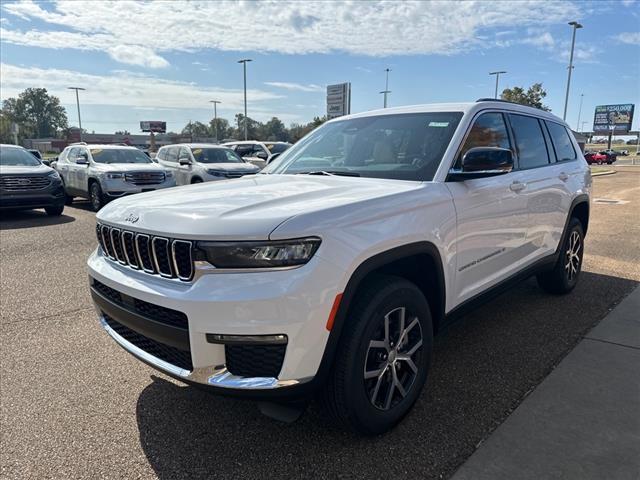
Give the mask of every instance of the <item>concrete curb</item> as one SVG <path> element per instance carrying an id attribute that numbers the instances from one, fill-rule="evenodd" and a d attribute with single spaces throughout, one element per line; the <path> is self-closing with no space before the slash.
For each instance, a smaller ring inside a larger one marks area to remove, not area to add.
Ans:
<path id="1" fill-rule="evenodd" d="M 615 170 L 605 170 L 607 171 L 597 172 L 592 172 L 591 175 L 592 177 L 608 175 L 616 174 L 618 172 Z"/>

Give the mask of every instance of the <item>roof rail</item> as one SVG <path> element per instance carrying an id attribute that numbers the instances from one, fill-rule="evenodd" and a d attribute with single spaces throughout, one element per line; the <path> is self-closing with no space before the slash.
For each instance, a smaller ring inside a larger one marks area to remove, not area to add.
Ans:
<path id="1" fill-rule="evenodd" d="M 481 98 L 476 100 L 476 103 L 481 102 L 489 102 L 489 101 L 493 102 L 497 102 L 513 104 L 518 104 L 515 102 L 501 99 L 489 98 Z"/>
<path id="2" fill-rule="evenodd" d="M 74 142 L 72 143 L 68 144 L 70 145 L 87 145 L 87 143 L 85 142 Z"/>

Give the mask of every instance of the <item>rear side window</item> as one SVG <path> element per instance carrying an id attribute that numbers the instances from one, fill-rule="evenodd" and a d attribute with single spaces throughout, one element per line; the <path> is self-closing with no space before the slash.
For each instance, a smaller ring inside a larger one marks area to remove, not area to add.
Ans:
<path id="1" fill-rule="evenodd" d="M 540 122 L 537 118 L 523 115 L 509 114 L 511 124 L 518 156 L 519 168 L 524 169 L 532 168 L 549 164 L 549 159 L 545 139 Z"/>
<path id="2" fill-rule="evenodd" d="M 498 147 L 507 149 L 511 149 L 505 121 L 502 113 L 494 112 L 482 114 L 476 119 L 471 129 L 457 160 L 455 168 L 460 168 L 462 158 L 469 149 L 479 147 Z"/>
<path id="3" fill-rule="evenodd" d="M 577 156 L 567 129 L 562 125 L 552 122 L 546 122 L 547 127 L 550 134 L 558 162 L 563 161 L 575 160 Z"/>

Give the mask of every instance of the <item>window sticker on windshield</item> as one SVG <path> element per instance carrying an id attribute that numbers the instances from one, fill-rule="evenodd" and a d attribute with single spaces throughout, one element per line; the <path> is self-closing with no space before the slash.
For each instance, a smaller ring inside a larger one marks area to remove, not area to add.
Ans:
<path id="1" fill-rule="evenodd" d="M 434 121 L 430 122 L 428 126 L 431 127 L 447 127 L 449 126 L 449 122 L 432 122 Z"/>
<path id="2" fill-rule="evenodd" d="M 102 149 L 91 149 L 91 154 L 93 155 L 97 155 L 101 153 L 102 151 Z"/>
<path id="3" fill-rule="evenodd" d="M 198 155 L 198 154 L 202 153 L 202 149 L 200 148 L 196 149 L 195 149 L 192 151 L 194 155 Z"/>

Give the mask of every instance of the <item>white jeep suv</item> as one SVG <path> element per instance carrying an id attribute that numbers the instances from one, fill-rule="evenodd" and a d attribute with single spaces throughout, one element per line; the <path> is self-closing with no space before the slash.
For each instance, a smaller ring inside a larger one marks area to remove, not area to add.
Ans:
<path id="1" fill-rule="evenodd" d="M 140 150 L 132 146 L 110 144 L 104 145 L 77 143 L 65 148 L 54 165 L 63 180 L 66 198 L 66 204 L 70 205 L 74 197 L 82 197 L 90 199 L 93 210 L 98 211 L 106 203 L 112 199 L 132 194 L 150 191 L 175 186 L 175 180 L 172 173 L 154 162 Z"/>
<path id="2" fill-rule="evenodd" d="M 475 103 L 427 105 L 386 109 L 338 118 L 314 130 L 258 175 L 235 180 L 187 186 L 168 192 L 144 194 L 144 202 L 125 198 L 106 206 L 97 216 L 96 234 L 100 245 L 88 261 L 92 295 L 103 327 L 119 345 L 150 366 L 187 383 L 200 384 L 218 392 L 262 400 L 263 411 L 276 415 L 287 401 L 286 416 L 317 392 L 330 412 L 346 426 L 364 434 L 382 433 L 401 420 L 419 396 L 428 374 L 434 335 L 469 308 L 509 284 L 535 274 L 542 289 L 555 294 L 571 292 L 579 277 L 583 255 L 583 240 L 588 227 L 591 184 L 590 171 L 567 124 L 547 112 L 506 102 L 481 100 Z"/>

